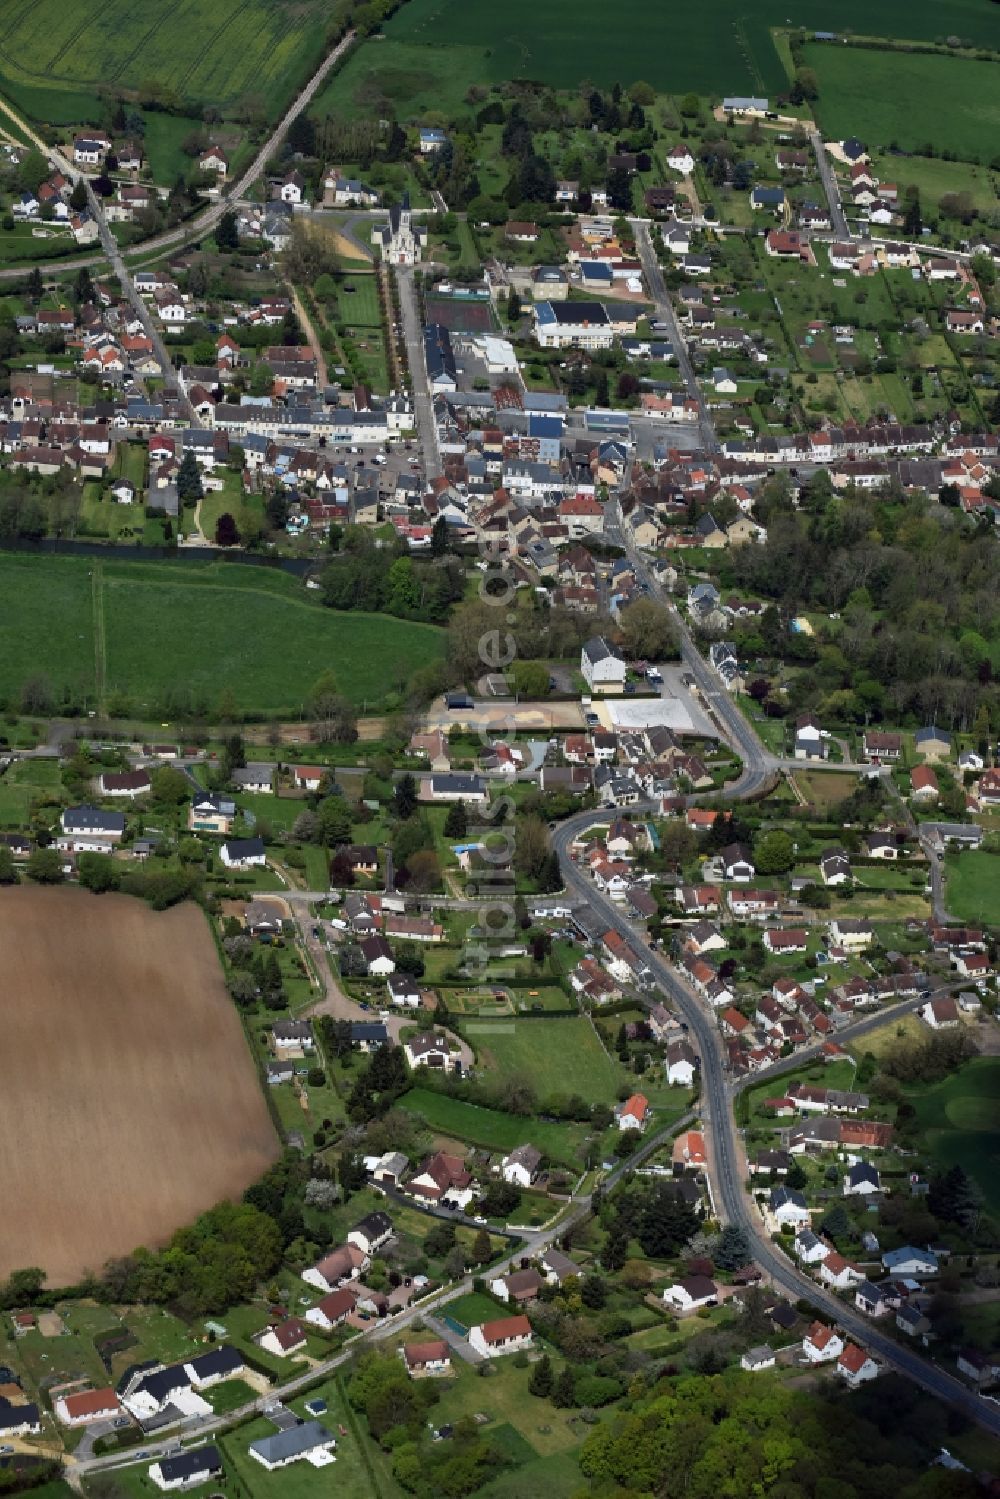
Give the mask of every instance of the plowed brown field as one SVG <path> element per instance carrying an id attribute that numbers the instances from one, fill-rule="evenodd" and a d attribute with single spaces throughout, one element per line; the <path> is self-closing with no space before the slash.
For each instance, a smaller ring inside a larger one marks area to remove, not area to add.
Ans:
<path id="1" fill-rule="evenodd" d="M 95 896 L 77 888 L 16 888 L 0 891 L 0 1139 L 3 1143 L 0 1275 L 31 1264 L 45 1268 L 50 1284 L 65 1285 L 139 1245 L 159 1245 L 177 1228 L 220 1200 L 239 1195 L 278 1155 L 278 1144 L 237 1013 L 225 989 L 221 967 L 202 911 L 190 903 L 159 914 L 129 896 Z"/>

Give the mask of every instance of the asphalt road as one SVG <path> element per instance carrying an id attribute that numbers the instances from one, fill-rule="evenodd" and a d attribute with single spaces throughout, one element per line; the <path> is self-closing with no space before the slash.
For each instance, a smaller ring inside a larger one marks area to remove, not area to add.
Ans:
<path id="1" fill-rule="evenodd" d="M 569 856 L 569 846 L 576 834 L 595 820 L 593 813 L 583 813 L 561 825 L 553 837 L 568 890 L 583 896 L 636 955 L 688 1025 L 701 1058 L 701 1086 L 700 1115 L 704 1128 L 717 1214 L 721 1221 L 741 1226 L 750 1238 L 756 1260 L 774 1284 L 793 1299 L 804 1298 L 883 1361 L 899 1370 L 930 1393 L 946 1401 L 995 1434 L 1000 1435 L 1000 1408 L 986 1403 L 961 1382 L 925 1358 L 881 1332 L 876 1324 L 802 1274 L 772 1243 L 744 1187 L 747 1167 L 732 1108 L 732 1096 L 723 1065 L 721 1038 L 713 1019 L 700 1000 L 662 956 L 639 938 L 620 908 L 597 889 Z"/>
<path id="2" fill-rule="evenodd" d="M 354 1338 L 341 1352 L 272 1388 L 265 1396 L 258 1396 L 232 1412 L 185 1422 L 168 1436 L 140 1446 L 141 1460 L 135 1450 L 77 1462 L 72 1460 L 64 1466 L 64 1476 L 79 1492 L 84 1476 L 138 1463 L 148 1464 L 175 1449 L 180 1439 L 187 1445 L 236 1426 L 273 1403 L 307 1390 L 347 1364 L 361 1347 L 395 1337 L 401 1329 L 439 1309 L 472 1289 L 471 1275 L 412 1305 L 402 1312 Z M 574 1223 L 591 1212 L 591 1194 L 574 1195 L 568 1211 L 545 1228 L 520 1240 L 515 1250 L 488 1268 L 493 1276 L 507 1273 L 523 1257 L 535 1257 L 562 1237 Z M 631 1156 L 617 1165 L 602 1182 L 602 1191 L 612 1189 L 626 1172 L 640 1164 L 672 1136 L 676 1130 L 692 1122 L 695 1115 L 690 1114 L 644 1139 Z"/>
<path id="3" fill-rule="evenodd" d="M 399 292 L 401 323 L 409 367 L 416 425 L 424 462 L 425 475 L 428 481 L 441 476 L 442 468 L 433 409 L 433 400 L 426 367 L 422 328 L 412 267 L 398 267 L 396 273 Z"/>
<path id="4" fill-rule="evenodd" d="M 695 375 L 684 336 L 677 319 L 661 270 L 647 221 L 634 218 L 631 223 L 648 290 L 654 301 L 657 318 L 666 324 L 680 371 L 683 376 L 690 398 L 698 403 L 702 443 L 706 452 L 716 452 L 721 449 L 714 425 Z"/>
<path id="5" fill-rule="evenodd" d="M 842 207 L 839 191 L 829 159 L 819 132 L 814 130 L 809 133 L 809 140 L 814 154 L 830 212 L 831 223 L 835 236 L 840 240 L 850 240 L 851 236 Z"/>

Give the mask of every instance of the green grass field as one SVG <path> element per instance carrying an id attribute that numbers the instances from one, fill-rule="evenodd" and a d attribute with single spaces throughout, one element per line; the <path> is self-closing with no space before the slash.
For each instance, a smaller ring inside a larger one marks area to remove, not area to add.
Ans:
<path id="1" fill-rule="evenodd" d="M 25 681 L 40 674 L 48 678 L 57 695 L 65 687 L 91 702 L 99 692 L 124 694 L 134 711 L 160 713 L 167 702 L 203 702 L 210 711 L 227 688 L 243 711 L 299 715 L 311 686 L 326 669 L 334 670 L 341 690 L 355 702 L 372 707 L 441 651 L 444 634 L 433 627 L 371 615 L 333 613 L 314 601 L 290 574 L 229 564 L 140 563 L 0 554 L 0 693 L 19 693 Z"/>
<path id="2" fill-rule="evenodd" d="M 962 921 L 1000 924 L 1000 857 L 978 849 L 949 856 L 946 861 L 946 905 L 950 914 Z"/>
<path id="3" fill-rule="evenodd" d="M 588 1019 L 581 1017 L 464 1021 L 461 1030 L 477 1052 L 477 1060 L 490 1072 L 496 1071 L 507 1077 L 522 1077 L 528 1080 L 542 1099 L 555 1093 L 578 1094 L 589 1102 L 608 1103 L 613 1102 L 624 1074 L 619 1064 L 608 1056 Z"/>
<path id="4" fill-rule="evenodd" d="M 815 44 L 805 48 L 805 61 L 818 72 L 820 95 L 815 109 L 824 135 L 835 140 L 856 133 L 871 147 L 884 148 L 894 143 L 904 150 L 916 150 L 931 140 L 937 151 L 949 150 L 966 159 L 990 161 L 995 154 L 993 144 L 1000 129 L 1000 72 L 994 63 L 937 55 L 908 54 Z"/>
<path id="5" fill-rule="evenodd" d="M 107 88 L 137 89 L 154 79 L 165 98 L 209 102 L 223 111 L 250 97 L 258 98 L 272 117 L 321 60 L 328 7 L 315 0 L 216 0 L 209 8 L 194 0 L 179 0 L 175 6 L 164 6 L 160 0 L 104 0 L 100 6 L 80 8 L 70 0 L 11 0 L 0 22 L 0 88 L 14 104 L 36 119 L 56 125 L 100 120 L 102 111 L 98 95 Z"/>
<path id="6" fill-rule="evenodd" d="M 1000 1215 L 1000 1116 L 997 1109 L 997 1098 L 1000 1091 L 1000 1057 L 977 1057 L 939 1084 L 911 1092 L 923 1144 L 943 1170 L 960 1163 L 981 1188 L 987 1210 L 994 1216 Z"/>
<path id="7" fill-rule="evenodd" d="M 424 1118 L 430 1129 L 458 1140 L 489 1149 L 508 1151 L 529 1140 L 551 1160 L 563 1164 L 582 1164 L 581 1153 L 586 1131 L 582 1125 L 542 1122 L 535 1119 L 523 1119 L 445 1096 L 417 1086 L 401 1097 L 400 1106 Z"/>
<path id="8" fill-rule="evenodd" d="M 427 110 L 447 113 L 464 107 L 469 86 L 524 78 L 575 90 L 584 78 L 606 87 L 619 80 L 624 86 L 640 78 L 665 91 L 715 93 L 777 92 L 787 86 L 787 74 L 771 37 L 771 28 L 786 25 L 789 8 L 774 0 L 748 7 L 731 0 L 710 0 L 688 9 L 628 0 L 616 11 L 612 26 L 599 0 L 579 0 L 568 27 L 564 5 L 514 0 L 501 9 L 453 0 L 411 0 L 384 26 L 386 40 L 360 49 L 317 99 L 313 113 L 344 112 L 390 100 L 402 118 L 414 117 Z M 876 24 L 869 6 L 850 0 L 833 17 L 821 0 L 806 0 L 794 12 L 795 23 L 807 29 L 848 29 L 904 37 L 932 39 L 942 32 L 941 11 L 927 0 L 881 0 Z M 996 21 L 988 0 L 954 0 L 948 11 L 948 28 L 979 43 L 995 43 Z"/>

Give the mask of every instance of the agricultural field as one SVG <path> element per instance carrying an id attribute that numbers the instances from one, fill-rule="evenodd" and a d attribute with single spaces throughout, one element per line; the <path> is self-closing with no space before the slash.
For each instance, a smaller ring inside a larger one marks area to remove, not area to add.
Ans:
<path id="1" fill-rule="evenodd" d="M 0 29 L 0 90 L 32 119 L 56 126 L 102 120 L 102 96 L 110 89 L 151 91 L 167 102 L 208 102 L 225 113 L 244 101 L 259 100 L 273 117 L 321 60 L 329 8 L 315 0 L 217 0 L 210 8 L 188 0 L 167 8 L 158 0 L 106 0 L 96 8 L 81 9 L 67 0 L 18 0 L 6 7 Z"/>
<path id="2" fill-rule="evenodd" d="M 452 113 L 466 107 L 469 86 L 526 78 L 556 87 L 576 89 L 583 78 L 603 87 L 643 79 L 662 91 L 713 94 L 779 92 L 788 86 L 787 73 L 770 31 L 787 23 L 788 7 L 771 0 L 748 9 L 733 0 L 711 0 L 687 11 L 626 0 L 611 26 L 598 0 L 580 0 L 569 28 L 563 6 L 514 0 L 502 10 L 462 4 L 459 0 L 411 0 L 385 25 L 385 41 L 359 49 L 318 98 L 313 113 L 383 112 L 388 100 L 403 119 L 428 111 Z M 883 0 L 877 15 L 881 34 L 931 40 L 941 32 L 940 11 L 928 1 Z M 995 40 L 995 19 L 988 0 L 959 0 L 949 8 L 949 26 L 971 40 L 991 46 Z M 859 0 L 848 0 L 836 15 L 837 27 L 866 33 L 872 25 L 871 10 Z M 795 23 L 809 30 L 830 27 L 830 11 L 818 0 L 807 0 L 796 10 Z"/>
<path id="3" fill-rule="evenodd" d="M 487 1072 L 526 1079 L 541 1098 L 558 1092 L 564 1095 L 577 1094 L 589 1102 L 611 1104 L 615 1099 L 624 1075 L 620 1065 L 609 1057 L 589 1020 L 583 1017 L 563 1017 L 464 1022 L 462 1032 L 476 1050 L 478 1062 Z"/>
<path id="4" fill-rule="evenodd" d="M 1000 75 L 995 63 L 943 55 L 890 52 L 814 43 L 804 49 L 804 61 L 818 73 L 819 99 L 814 109 L 825 138 L 837 140 L 852 134 L 860 136 L 871 148 L 884 149 L 892 144 L 904 150 L 920 150 L 930 141 L 937 152 L 950 151 L 963 159 L 988 164 L 995 154 L 995 143 L 1000 127 Z M 912 107 L 915 100 L 921 101 L 919 110 Z"/>
<path id="5" fill-rule="evenodd" d="M 372 615 L 333 613 L 314 601 L 289 574 L 228 564 L 140 563 L 2 555 L 0 565 L 0 693 L 18 695 L 28 679 L 45 676 L 56 698 L 67 688 L 82 702 L 120 693 L 137 710 L 160 715 L 165 703 L 202 702 L 211 709 L 227 688 L 243 711 L 299 714 L 312 685 L 325 669 L 334 670 L 341 691 L 358 704 L 372 704 L 406 683 L 414 670 L 436 658 L 443 646 L 443 633 L 433 627 Z M 374 661 L 384 663 L 381 674 L 373 672 Z"/>
<path id="6" fill-rule="evenodd" d="M 493 1150 L 509 1151 L 530 1140 L 554 1163 L 583 1165 L 583 1147 L 588 1131 L 580 1124 L 543 1122 L 536 1119 L 525 1119 L 449 1097 L 421 1087 L 410 1089 L 400 1100 L 400 1106 L 423 1118 L 430 1129 L 452 1139 Z"/>
<path id="7" fill-rule="evenodd" d="M 995 1216 L 1000 1214 L 1000 1123 L 996 1103 L 1000 1082 L 1000 1058 L 983 1056 L 973 1059 L 940 1083 L 915 1090 L 909 1095 L 916 1111 L 920 1140 L 940 1170 L 945 1170 L 960 1163 L 982 1190 L 987 1211 Z"/>
<path id="8" fill-rule="evenodd" d="M 160 914 L 128 896 L 93 896 L 83 890 L 22 887 L 8 891 L 0 908 L 1 1004 L 5 1042 L 0 1131 L 19 1142 L 5 1173 L 5 1230 L 0 1247 L 0 1276 L 22 1265 L 42 1265 L 53 1284 L 71 1284 L 83 1273 L 142 1244 L 157 1245 L 181 1224 L 257 1179 L 277 1155 L 278 1145 L 236 1011 L 228 996 L 208 927 L 199 908 L 188 904 Z"/>
<path id="9" fill-rule="evenodd" d="M 982 850 L 949 855 L 946 860 L 946 906 L 951 915 L 963 922 L 982 922 L 994 925 L 1000 924 L 1000 857 Z"/>

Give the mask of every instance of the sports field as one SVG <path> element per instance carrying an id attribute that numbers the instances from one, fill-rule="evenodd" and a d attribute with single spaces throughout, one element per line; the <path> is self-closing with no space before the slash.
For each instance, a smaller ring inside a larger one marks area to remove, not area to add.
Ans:
<path id="1" fill-rule="evenodd" d="M 1000 1057 L 978 1057 L 961 1067 L 959 1071 L 938 1084 L 911 1093 L 910 1098 L 916 1110 L 920 1139 L 942 1170 L 959 1163 L 977 1183 L 983 1193 L 987 1210 L 995 1217 L 1000 1216 L 1000 1111 L 996 1105 L 1000 1092 Z"/>
<path id="2" fill-rule="evenodd" d="M 820 44 L 805 47 L 805 60 L 818 74 L 820 97 L 814 108 L 824 136 L 836 141 L 854 133 L 872 149 L 883 150 L 891 145 L 916 152 L 930 142 L 937 153 L 949 151 L 964 159 L 989 163 L 996 155 L 996 142 L 1000 134 L 1000 70 L 995 63 L 933 54 L 911 54 Z M 905 178 L 903 162 L 896 170 Z"/>
<path id="3" fill-rule="evenodd" d="M 707 0 L 686 9 L 662 0 L 623 0 L 611 15 L 598 0 L 577 0 L 570 13 L 564 3 L 512 0 L 499 8 L 478 0 L 409 0 L 384 27 L 386 40 L 361 47 L 321 94 L 312 112 L 319 114 L 391 102 L 402 119 L 435 109 L 446 114 L 464 106 L 468 87 L 521 78 L 575 90 L 584 79 L 606 87 L 617 81 L 626 86 L 641 78 L 663 91 L 715 94 L 775 93 L 788 86 L 785 70 L 772 41 L 771 28 L 787 26 L 790 8 L 780 0 L 760 0 L 752 7 L 734 0 Z M 864 0 L 846 0 L 834 10 L 822 0 L 802 0 L 791 18 L 806 30 L 842 30 L 930 40 L 943 31 L 941 9 L 929 0 L 881 0 L 876 18 Z M 997 15 L 989 0 L 951 0 L 946 28 L 977 43 L 995 44 Z"/>
<path id="4" fill-rule="evenodd" d="M 0 90 L 32 118 L 56 125 L 101 119 L 100 94 L 108 89 L 145 90 L 153 80 L 164 98 L 173 101 L 204 101 L 225 112 L 246 99 L 257 98 L 272 117 L 278 115 L 284 103 L 320 62 L 331 8 L 319 0 L 215 0 L 208 6 L 197 0 L 102 0 L 81 6 L 73 0 L 10 0 L 0 14 Z"/>
<path id="5" fill-rule="evenodd" d="M 960 921 L 981 922 L 992 925 L 1000 925 L 1000 856 L 982 850 L 970 851 L 947 857 L 946 864 L 946 907 L 950 914 Z"/>
<path id="6" fill-rule="evenodd" d="M 89 703 L 125 698 L 125 712 L 159 714 L 174 703 L 176 712 L 201 703 L 210 715 L 223 692 L 231 692 L 240 711 L 300 716 L 311 687 L 325 670 L 333 670 L 340 690 L 359 705 L 376 706 L 387 692 L 405 685 L 415 669 L 434 659 L 443 649 L 443 632 L 433 627 L 374 615 L 337 613 L 326 609 L 290 574 L 227 563 L 147 562 L 0 554 L 0 691 L 17 695 L 30 677 L 46 676 L 57 697 L 65 687 Z"/>
<path id="7" fill-rule="evenodd" d="M 119 895 L 94 896 L 80 888 L 6 890 L 0 905 L 0 1023 L 3 1033 L 0 1134 L 8 1144 L 4 1174 L 4 1230 L 0 1238 L 0 1277 L 19 1267 L 41 1265 L 54 1285 L 65 1285 L 142 1244 L 156 1246 L 188 1220 L 255 1181 L 278 1154 L 278 1144 L 237 1014 L 227 993 L 210 933 L 201 909 L 190 903 L 158 914 L 139 901 Z"/>

